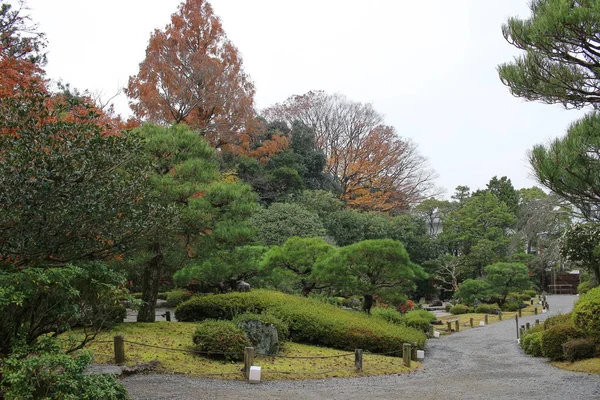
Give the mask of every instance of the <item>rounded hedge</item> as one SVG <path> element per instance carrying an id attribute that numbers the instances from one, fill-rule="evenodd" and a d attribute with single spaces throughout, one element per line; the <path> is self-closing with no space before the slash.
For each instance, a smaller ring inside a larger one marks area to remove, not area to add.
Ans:
<path id="1" fill-rule="evenodd" d="M 477 307 L 475 311 L 476 313 L 491 314 L 496 314 L 499 308 L 498 304 L 494 303 L 495 304 L 481 304 Z"/>
<path id="2" fill-rule="evenodd" d="M 583 333 L 571 325 L 564 324 L 562 325 L 556 325 L 542 332 L 541 341 L 542 352 L 544 356 L 548 358 L 552 361 L 558 361 L 564 359 L 563 345 L 572 339 L 583 338 Z"/>
<path id="3" fill-rule="evenodd" d="M 543 325 L 545 329 L 549 329 L 554 326 L 559 325 L 573 325 L 572 322 L 572 318 L 571 313 L 566 313 L 568 314 L 557 314 L 550 317 L 545 320 Z"/>
<path id="4" fill-rule="evenodd" d="M 598 287 L 588 291 L 585 295 L 583 295 L 577 303 L 576 303 L 572 312 L 572 319 L 574 326 L 580 329 L 590 337 L 600 341 L 600 287 Z"/>
<path id="5" fill-rule="evenodd" d="M 571 339 L 562 345 L 564 357 L 567 361 L 572 362 L 585 359 L 594 358 L 596 353 L 596 346 L 595 342 L 591 339 Z"/>
<path id="6" fill-rule="evenodd" d="M 222 358 L 229 360 L 242 360 L 244 355 L 244 349 L 251 345 L 243 330 L 237 326 L 233 321 L 206 320 L 199 324 L 193 336 L 196 351 L 200 352 L 209 357 Z"/>
<path id="7" fill-rule="evenodd" d="M 392 308 L 382 308 L 376 307 L 371 310 L 371 315 L 382 319 L 388 322 L 401 325 L 405 324 L 406 320 L 404 315 Z"/>
<path id="8" fill-rule="evenodd" d="M 533 297 L 537 296 L 537 292 L 535 290 L 531 290 L 532 289 L 528 290 L 525 290 L 523 293 L 529 296 L 531 297 L 529 298 L 535 298 Z"/>
<path id="9" fill-rule="evenodd" d="M 463 304 L 458 304 L 450 308 L 449 312 L 454 315 L 465 314 L 469 312 L 469 307 Z"/>
<path id="10" fill-rule="evenodd" d="M 538 332 L 528 333 L 521 338 L 521 346 L 525 353 L 535 357 L 539 357 L 543 356 L 541 340 L 543 334 L 543 330 Z"/>
<path id="11" fill-rule="evenodd" d="M 410 318 L 417 316 L 421 317 L 421 318 L 426 320 L 430 323 L 436 322 L 437 318 L 432 312 L 422 309 L 418 309 L 420 310 L 414 310 L 410 311 L 405 314 L 405 317 Z"/>
<path id="12" fill-rule="evenodd" d="M 181 289 L 179 290 L 174 290 L 166 293 L 166 307 L 175 307 L 183 302 L 188 300 L 192 297 L 192 293 L 186 290 Z"/>
<path id="13" fill-rule="evenodd" d="M 532 297 L 530 295 L 526 294 L 523 294 L 519 295 L 519 300 L 526 302 L 530 301 Z"/>
<path id="14" fill-rule="evenodd" d="M 591 291 L 591 285 L 589 281 L 587 281 L 579 284 L 577 288 L 578 293 L 582 295 L 587 293 L 590 289 Z"/>
<path id="15" fill-rule="evenodd" d="M 253 320 L 262 322 L 268 324 L 274 325 L 277 331 L 278 339 L 281 342 L 285 341 L 289 339 L 289 327 L 287 323 L 283 321 L 279 318 L 274 315 L 267 313 L 258 314 L 256 313 L 245 313 L 236 316 L 233 321 L 236 325 L 241 322 L 245 322 Z"/>
<path id="16" fill-rule="evenodd" d="M 512 312 L 518 311 L 520 307 L 520 303 L 516 301 L 512 301 L 512 302 L 505 303 L 502 308 L 503 311 L 507 311 Z"/>

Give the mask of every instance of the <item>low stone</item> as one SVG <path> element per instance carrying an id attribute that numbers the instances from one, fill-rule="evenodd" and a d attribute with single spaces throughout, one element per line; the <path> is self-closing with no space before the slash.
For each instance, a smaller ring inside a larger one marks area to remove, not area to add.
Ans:
<path id="1" fill-rule="evenodd" d="M 259 354 L 272 355 L 276 355 L 278 350 L 279 344 L 278 336 L 276 327 L 272 324 L 266 323 L 256 320 L 249 320 L 247 321 L 241 321 L 237 324 L 245 333 L 248 338 L 253 345 L 256 353 Z"/>

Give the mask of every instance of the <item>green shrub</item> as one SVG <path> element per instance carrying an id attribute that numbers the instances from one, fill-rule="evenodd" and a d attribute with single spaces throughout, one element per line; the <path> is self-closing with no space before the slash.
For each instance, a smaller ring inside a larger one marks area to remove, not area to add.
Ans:
<path id="1" fill-rule="evenodd" d="M 564 324 L 562 325 L 555 325 L 550 328 L 543 331 L 541 338 L 541 344 L 543 355 L 552 361 L 556 361 L 564 359 L 563 345 L 570 340 L 583 337 L 583 333 L 571 325 Z"/>
<path id="2" fill-rule="evenodd" d="M 175 307 L 183 302 L 188 300 L 192 297 L 192 293 L 186 290 L 180 289 L 166 292 L 166 307 Z"/>
<path id="3" fill-rule="evenodd" d="M 445 310 L 446 312 L 450 312 L 450 308 L 451 309 L 453 305 L 451 304 L 446 304 L 445 306 Z"/>
<path id="4" fill-rule="evenodd" d="M 406 313 L 405 316 L 408 318 L 414 318 L 414 316 L 419 316 L 424 319 L 431 323 L 436 322 L 437 318 L 432 312 L 425 310 L 420 309 L 422 310 L 413 310 Z"/>
<path id="5" fill-rule="evenodd" d="M 585 281 L 587 282 L 583 282 L 578 285 L 577 290 L 580 295 L 586 294 L 591 288 L 591 285 L 589 281 Z"/>
<path id="6" fill-rule="evenodd" d="M 520 294 L 518 298 L 519 300 L 525 302 L 529 302 L 531 300 L 531 296 L 527 294 Z"/>
<path id="7" fill-rule="evenodd" d="M 596 347 L 595 342 L 591 339 L 587 339 L 572 339 L 568 341 L 562 345 L 564 357 L 566 361 L 573 362 L 579 360 L 587 359 L 595 357 L 596 351 Z"/>
<path id="8" fill-rule="evenodd" d="M 600 287 L 598 287 L 588 291 L 585 295 L 583 295 L 575 305 L 572 314 L 572 319 L 574 326 L 580 329 L 588 335 L 598 341 L 600 341 Z"/>
<path id="9" fill-rule="evenodd" d="M 122 400 L 128 399 L 127 391 L 116 377 L 111 375 L 85 375 L 84 371 L 93 358 L 88 352 L 81 353 L 75 358 L 63 353 L 58 344 L 47 337 L 40 342 L 44 343 L 40 348 L 28 350 L 24 349 L 15 350 L 11 357 L 4 359 L 0 373 L 3 379 L 0 394 L 4 391 L 5 400 L 28 399 L 57 399 Z"/>
<path id="10" fill-rule="evenodd" d="M 429 320 L 422 317 L 423 316 L 417 315 L 413 315 L 409 316 L 406 316 L 405 326 L 412 328 L 417 329 L 425 333 L 427 333 L 429 330 L 431 324 Z"/>
<path id="11" fill-rule="evenodd" d="M 523 293 L 529 296 L 531 297 L 529 298 L 535 298 L 537 296 L 537 292 L 534 290 L 525 290 Z"/>
<path id="12" fill-rule="evenodd" d="M 277 331 L 279 341 L 285 341 L 289 339 L 289 327 L 287 323 L 283 321 L 279 318 L 274 315 L 267 313 L 258 314 L 254 313 L 245 313 L 239 315 L 235 317 L 233 321 L 237 324 L 240 322 L 244 322 L 252 320 L 257 320 L 261 322 L 274 325 Z"/>
<path id="13" fill-rule="evenodd" d="M 521 346 L 526 354 L 536 357 L 540 357 L 543 356 L 542 348 L 541 344 L 541 340 L 543 333 L 543 331 L 534 332 L 530 331 L 521 338 Z"/>
<path id="14" fill-rule="evenodd" d="M 511 301 L 513 302 L 508 302 L 503 305 L 502 310 L 504 311 L 513 312 L 518 311 L 520 307 L 520 303 L 516 301 Z"/>
<path id="15" fill-rule="evenodd" d="M 169 292 L 159 292 L 157 296 L 157 299 L 162 300 L 167 300 Z M 140 300 L 141 298 L 141 293 L 140 295 Z"/>
<path id="16" fill-rule="evenodd" d="M 465 314 L 469 312 L 469 307 L 463 304 L 458 304 L 450 308 L 449 312 L 454 315 Z"/>
<path id="17" fill-rule="evenodd" d="M 497 309 L 499 309 L 499 308 L 498 304 L 494 303 L 495 304 L 481 304 L 477 307 L 475 311 L 476 313 L 491 314 L 495 314 Z"/>
<path id="18" fill-rule="evenodd" d="M 279 292 L 263 290 L 254 290 L 248 293 L 233 293 L 200 297 L 195 297 L 179 305 L 176 310 L 176 316 L 179 321 L 194 321 L 210 318 L 232 319 L 236 315 L 245 312 L 259 313 L 267 311 L 289 324 L 291 341 L 309 343 L 347 350 L 359 348 L 373 352 L 387 352 L 401 350 L 404 342 L 415 342 L 419 348 L 423 348 L 426 338 L 425 334 L 415 329 L 389 323 L 380 318 L 374 318 L 364 313 L 345 310 L 313 299 L 284 294 Z"/>
<path id="19" fill-rule="evenodd" d="M 566 313 L 568 314 L 557 314 L 546 319 L 543 324 L 544 328 L 544 329 L 548 329 L 554 326 L 559 325 L 572 325 L 572 320 L 571 313 Z"/>
<path id="20" fill-rule="evenodd" d="M 382 308 L 376 307 L 371 310 L 371 314 L 376 317 L 381 318 L 388 322 L 401 325 L 405 324 L 406 320 L 404 315 L 392 308 Z"/>
<path id="21" fill-rule="evenodd" d="M 230 360 L 243 360 L 244 348 L 252 345 L 241 328 L 231 321 L 205 320 L 199 324 L 193 336 L 193 342 L 196 344 L 195 349 L 199 352 L 208 354 L 205 355 Z"/>

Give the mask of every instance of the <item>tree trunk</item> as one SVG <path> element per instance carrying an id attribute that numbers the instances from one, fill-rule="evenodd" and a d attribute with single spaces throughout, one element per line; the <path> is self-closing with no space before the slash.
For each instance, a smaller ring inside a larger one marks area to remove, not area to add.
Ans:
<path id="1" fill-rule="evenodd" d="M 155 311 L 160 282 L 163 272 L 163 266 L 164 256 L 161 248 L 160 243 L 153 243 L 150 247 L 150 249 L 154 255 L 144 269 L 143 275 L 142 292 L 142 304 L 137 317 L 137 322 L 155 322 Z"/>
<path id="2" fill-rule="evenodd" d="M 316 285 L 317 284 L 313 282 L 309 283 L 305 283 L 303 282 L 302 292 L 302 296 L 307 297 L 312 291 Z"/>
<path id="3" fill-rule="evenodd" d="M 369 314 L 373 304 L 373 295 L 367 294 L 365 296 L 364 294 L 363 306 L 362 306 L 364 313 L 365 311 L 368 315 Z"/>

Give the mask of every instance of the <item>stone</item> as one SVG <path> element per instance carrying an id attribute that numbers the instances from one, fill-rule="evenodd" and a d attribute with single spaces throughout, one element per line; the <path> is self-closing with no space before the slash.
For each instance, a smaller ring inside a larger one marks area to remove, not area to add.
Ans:
<path id="1" fill-rule="evenodd" d="M 240 292 L 250 292 L 251 288 L 251 285 L 248 283 L 244 281 L 240 281 L 237 285 L 237 290 Z"/>
<path id="2" fill-rule="evenodd" d="M 237 324 L 245 333 L 255 349 L 255 354 L 276 355 L 279 347 L 279 341 L 276 327 L 272 324 L 266 323 L 256 320 L 250 320 L 246 321 L 241 321 Z"/>
<path id="3" fill-rule="evenodd" d="M 439 307 L 443 306 L 443 302 L 440 300 L 435 300 L 431 302 L 430 306 L 433 307 Z"/>

